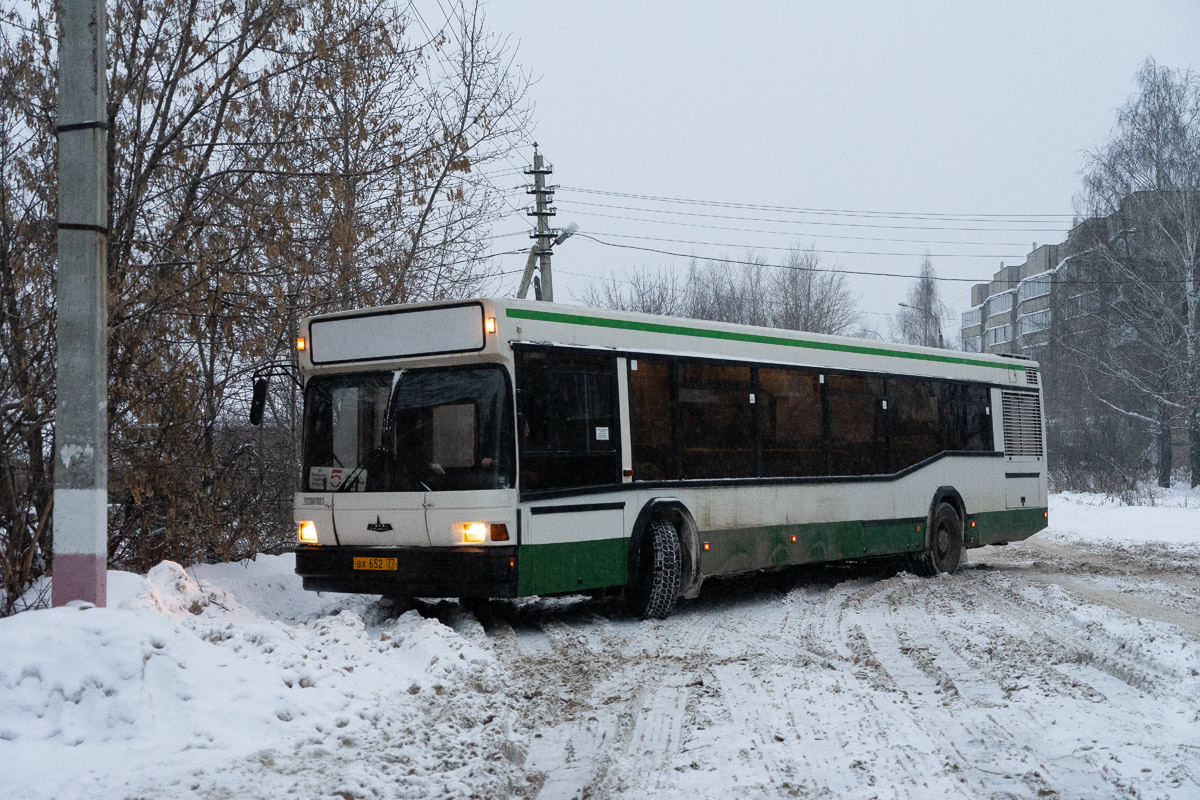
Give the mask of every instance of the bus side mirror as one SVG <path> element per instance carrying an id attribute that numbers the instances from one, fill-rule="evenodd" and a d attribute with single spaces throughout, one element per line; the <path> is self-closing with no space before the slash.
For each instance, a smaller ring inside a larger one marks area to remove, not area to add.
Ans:
<path id="1" fill-rule="evenodd" d="M 249 416 L 249 420 L 252 425 L 257 426 L 261 426 L 268 386 L 268 377 L 259 377 L 254 380 L 252 402 Z"/>

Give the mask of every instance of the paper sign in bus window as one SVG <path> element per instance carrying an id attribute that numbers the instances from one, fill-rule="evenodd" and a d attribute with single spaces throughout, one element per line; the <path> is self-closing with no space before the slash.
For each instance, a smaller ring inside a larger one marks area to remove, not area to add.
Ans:
<path id="1" fill-rule="evenodd" d="M 314 491 L 339 491 L 342 487 L 344 482 L 354 470 L 349 468 L 339 467 L 330 467 L 312 466 L 309 471 L 308 489 Z M 350 491 L 365 491 L 367 476 L 366 470 L 359 470 L 357 474 L 357 483 Z"/>

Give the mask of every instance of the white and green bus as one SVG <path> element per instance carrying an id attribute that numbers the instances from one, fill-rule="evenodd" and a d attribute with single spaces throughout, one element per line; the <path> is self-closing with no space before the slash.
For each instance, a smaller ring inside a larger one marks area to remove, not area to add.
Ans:
<path id="1" fill-rule="evenodd" d="M 295 565 L 306 589 L 416 597 L 507 598 L 621 588 L 635 614 L 664 618 L 681 597 L 695 597 L 705 577 L 813 563 L 903 554 L 914 572 L 930 575 L 957 570 L 964 549 L 1025 539 L 1047 524 L 1047 480 L 1039 368 L 1033 361 L 805 333 L 507 299 L 408 304 L 304 319 L 297 344 L 304 399 L 302 478 L 294 503 L 300 538 Z"/>

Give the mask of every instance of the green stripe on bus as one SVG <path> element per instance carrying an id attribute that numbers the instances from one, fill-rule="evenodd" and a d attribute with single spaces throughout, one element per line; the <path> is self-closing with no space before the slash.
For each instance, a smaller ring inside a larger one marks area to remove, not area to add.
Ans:
<path id="1" fill-rule="evenodd" d="M 1046 507 L 1014 509 L 970 515 L 976 526 L 967 531 L 968 544 L 984 545 L 1004 541 L 1016 541 L 1027 538 L 1048 526 L 1048 511 Z"/>
<path id="2" fill-rule="evenodd" d="M 704 575 L 713 576 L 771 568 L 922 551 L 925 546 L 925 523 L 908 520 L 886 520 L 772 525 L 699 532 L 701 569 Z M 520 546 L 518 562 L 518 596 L 572 592 L 627 584 L 628 539 L 620 538 L 568 543 Z M 967 547 L 1024 539 L 1047 527 L 1046 507 L 976 513 L 969 516 L 976 526 L 965 531 Z"/>
<path id="3" fill-rule="evenodd" d="M 628 540 L 623 537 L 568 543 L 529 545 L 520 546 L 518 556 L 518 596 L 524 596 L 570 592 L 612 586 L 620 586 L 628 583 Z"/>
<path id="4" fill-rule="evenodd" d="M 872 522 L 847 521 L 843 522 L 790 524 L 701 532 L 701 570 L 706 575 L 721 575 L 758 569 L 834 561 L 880 555 L 919 551 L 925 544 L 924 525 L 905 521 Z"/>
<path id="5" fill-rule="evenodd" d="M 760 569 L 921 551 L 925 546 L 925 523 L 901 520 L 870 521 L 854 521 L 763 526 L 701 532 L 701 570 L 706 575 L 726 574 Z M 1028 508 L 972 514 L 970 518 L 976 526 L 965 531 L 965 542 L 968 547 L 1006 541 L 1017 541 L 1027 538 L 1047 526 L 1046 508 Z"/>
<path id="6" fill-rule="evenodd" d="M 1012 370 L 1025 370 L 1033 367 L 1024 363 L 1009 364 L 991 362 L 955 356 L 896 351 L 878 347 L 814 341 L 777 336 L 695 328 L 682 325 L 611 319 L 585 315 L 550 312 L 519 308 L 507 308 L 506 313 L 508 317 L 594 327 L 598 327 L 763 344 L 901 358 Z"/>

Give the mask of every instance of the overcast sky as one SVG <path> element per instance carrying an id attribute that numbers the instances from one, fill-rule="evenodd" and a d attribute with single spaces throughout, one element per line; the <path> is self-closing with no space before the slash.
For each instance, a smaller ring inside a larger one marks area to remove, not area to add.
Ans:
<path id="1" fill-rule="evenodd" d="M 1195 67 L 1200 39 L 1200 3 L 1190 0 L 1155 2 L 674 2 L 548 2 L 493 0 L 485 8 L 493 31 L 512 36 L 520 66 L 535 77 L 536 126 L 532 135 L 555 168 L 557 226 L 576 221 L 583 231 L 612 243 L 704 256 L 743 257 L 750 247 L 773 259 L 795 244 L 826 250 L 825 262 L 855 271 L 914 274 L 927 250 L 939 276 L 987 280 L 1002 262 L 1021 262 L 1033 243 L 1059 242 L 1070 226 L 1083 154 L 1105 143 L 1119 108 L 1134 90 L 1133 75 L 1147 55 L 1173 68 Z M 621 276 L 628 267 L 686 267 L 687 259 L 601 245 L 578 236 L 555 248 L 555 300 L 570 302 L 589 276 Z M 883 333 L 910 281 L 895 278 L 853 277 L 868 326 Z M 727 203 L 894 214 L 857 216 L 686 204 L 591 193 L 596 191 Z M 969 283 L 943 283 L 943 297 L 958 313 L 969 304 Z M 494 180 L 502 189 L 520 186 L 525 177 L 511 172 Z M 514 232 L 528 224 L 516 213 L 495 232 Z M 519 236 L 497 239 L 497 251 L 522 247 Z M 520 270 L 524 256 L 502 256 L 504 270 Z M 959 219 L 904 219 L 913 212 L 949 215 Z M 517 276 L 510 275 L 502 289 L 513 292 Z M 516 167 L 532 158 L 526 145 Z M 528 199 L 519 193 L 511 201 L 520 208 Z"/>

